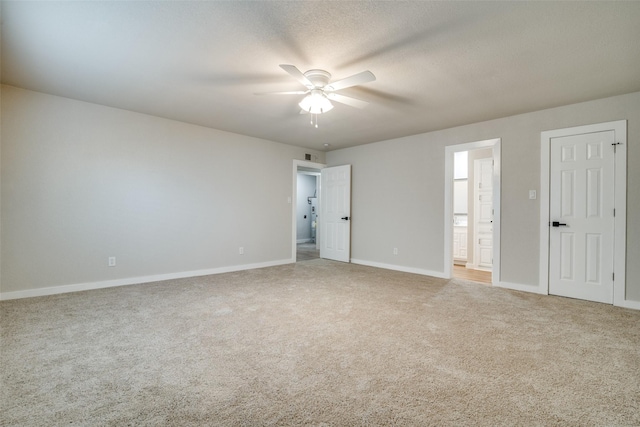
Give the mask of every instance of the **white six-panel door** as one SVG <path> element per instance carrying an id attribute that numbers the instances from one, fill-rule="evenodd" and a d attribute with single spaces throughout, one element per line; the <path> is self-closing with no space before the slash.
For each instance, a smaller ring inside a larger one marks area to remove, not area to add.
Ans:
<path id="1" fill-rule="evenodd" d="M 493 262 L 493 158 L 487 158 L 474 160 L 474 197 L 475 201 L 474 208 L 474 264 L 476 268 L 491 270 Z"/>
<path id="2" fill-rule="evenodd" d="M 345 262 L 350 262 L 350 228 L 351 172 L 351 165 L 333 167 L 321 169 L 320 210 L 320 231 L 322 235 L 320 241 L 320 257 Z"/>
<path id="3" fill-rule="evenodd" d="M 611 130 L 552 138 L 550 146 L 550 197 L 549 214 L 550 220 L 549 251 L 549 293 L 563 296 L 608 303 L 613 303 L 614 239 L 614 180 L 615 164 L 614 151 L 615 133 Z"/>

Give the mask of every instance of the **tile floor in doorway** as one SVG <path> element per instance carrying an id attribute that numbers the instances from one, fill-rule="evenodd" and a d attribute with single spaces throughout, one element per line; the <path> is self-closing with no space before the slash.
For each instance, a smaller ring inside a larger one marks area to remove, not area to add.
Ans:
<path id="1" fill-rule="evenodd" d="M 319 249 L 316 249 L 316 243 L 298 243 L 296 251 L 296 261 L 303 261 L 315 259 L 319 258 Z"/>
<path id="2" fill-rule="evenodd" d="M 485 271 L 470 269 L 460 265 L 454 265 L 453 271 L 452 273 L 454 278 L 462 279 L 481 283 L 489 285 L 493 284 L 492 283 L 492 273 L 488 271 Z"/>

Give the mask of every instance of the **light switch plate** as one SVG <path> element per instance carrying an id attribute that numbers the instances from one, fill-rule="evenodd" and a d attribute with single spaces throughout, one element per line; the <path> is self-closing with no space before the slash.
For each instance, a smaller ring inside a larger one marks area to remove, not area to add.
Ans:
<path id="1" fill-rule="evenodd" d="M 537 198 L 537 195 L 536 190 L 529 190 L 529 199 L 533 200 Z"/>

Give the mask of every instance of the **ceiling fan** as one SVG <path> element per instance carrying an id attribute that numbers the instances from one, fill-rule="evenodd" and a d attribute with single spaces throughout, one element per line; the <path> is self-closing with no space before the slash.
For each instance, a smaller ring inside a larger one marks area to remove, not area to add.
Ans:
<path id="1" fill-rule="evenodd" d="M 330 83 L 331 74 L 325 70 L 315 69 L 309 70 L 303 73 L 294 65 L 280 64 L 281 68 L 306 87 L 307 90 L 279 92 L 257 93 L 255 95 L 268 95 L 272 94 L 281 95 L 307 95 L 299 104 L 302 110 L 301 113 L 308 113 L 312 114 L 311 121 L 317 128 L 317 115 L 325 113 L 334 108 L 330 101 L 334 101 L 357 108 L 364 108 L 368 102 L 336 93 L 339 90 L 377 80 L 371 71 L 364 71 L 346 78 Z"/>

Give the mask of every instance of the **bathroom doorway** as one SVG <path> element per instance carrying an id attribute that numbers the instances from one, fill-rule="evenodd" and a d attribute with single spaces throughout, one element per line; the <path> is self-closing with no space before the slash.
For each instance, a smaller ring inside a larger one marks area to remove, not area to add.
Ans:
<path id="1" fill-rule="evenodd" d="M 292 205 L 292 262 L 313 260 L 320 257 L 320 227 L 318 215 L 320 211 L 320 181 L 321 171 L 327 165 L 308 161 L 294 160 L 293 165 L 292 187 L 293 193 L 289 200 Z"/>
<path id="2" fill-rule="evenodd" d="M 447 199 L 445 251 L 445 272 L 447 276 L 490 285 L 496 281 L 499 262 L 499 244 L 494 237 L 499 235 L 499 140 L 490 140 L 447 147 Z"/>
<path id="3" fill-rule="evenodd" d="M 305 261 L 320 258 L 320 250 L 318 238 L 318 225 L 320 172 L 313 170 L 304 170 L 307 168 L 299 168 L 297 173 L 296 222 L 296 262 Z"/>

